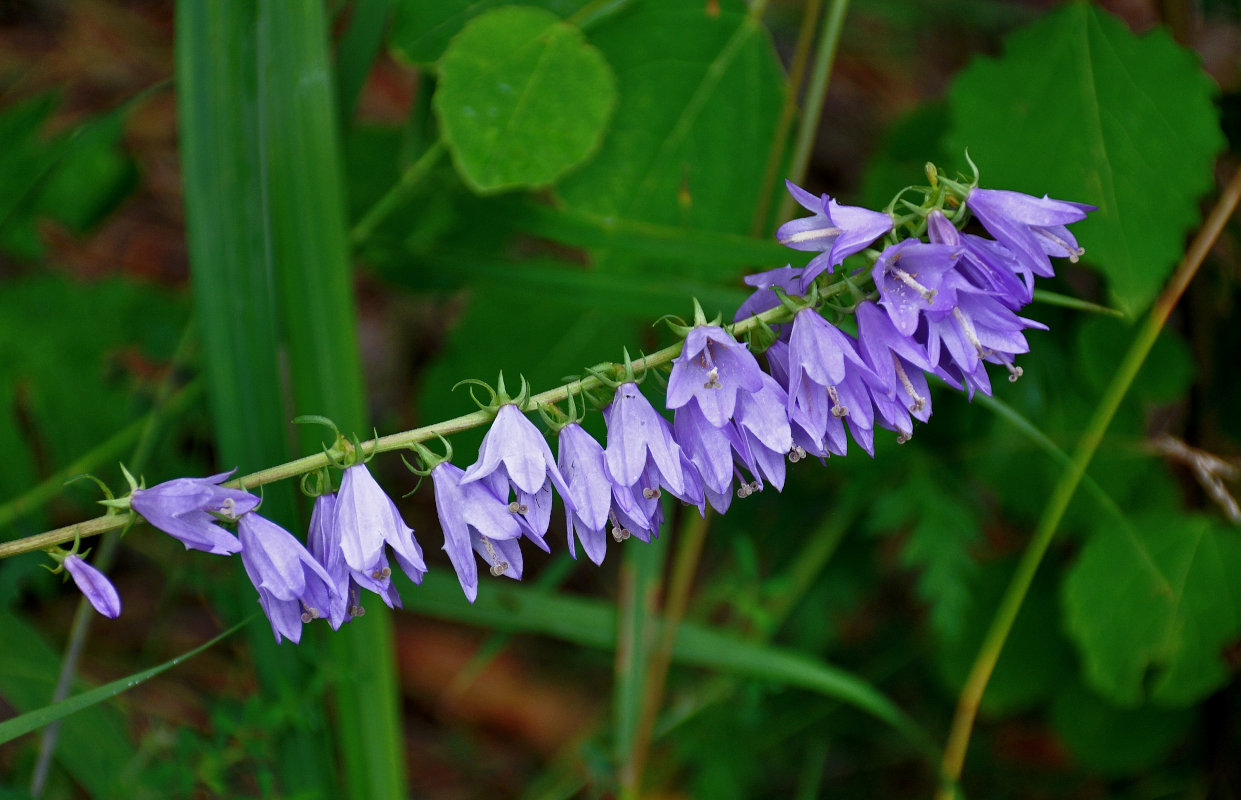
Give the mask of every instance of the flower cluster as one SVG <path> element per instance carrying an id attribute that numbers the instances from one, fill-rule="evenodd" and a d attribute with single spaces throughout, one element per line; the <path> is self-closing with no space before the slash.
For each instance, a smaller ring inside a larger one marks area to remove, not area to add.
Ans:
<path id="1" fill-rule="evenodd" d="M 569 551 L 575 558 L 577 543 L 595 564 L 603 562 L 608 540 L 657 538 L 665 515 L 664 492 L 705 514 L 708 504 L 718 512 L 768 485 L 782 490 L 789 462 L 846 455 L 850 438 L 873 457 L 875 429 L 891 430 L 904 442 L 931 413 L 929 377 L 968 393 L 992 391 L 985 364 L 1001 364 L 1014 381 L 1022 372 L 1013 359 L 1029 350 L 1023 331 L 1045 327 L 1016 313 L 1033 298 L 1033 277 L 1052 275 L 1051 257 L 1077 259 L 1083 252 L 1066 226 L 1084 219 L 1091 206 L 978 187 L 930 173 L 920 206 L 898 196 L 884 212 L 848 206 L 789 184 L 793 197 L 813 215 L 783 224 L 776 237 L 791 248 L 817 253 L 803 269 L 788 266 L 746 278 L 754 290 L 729 327 L 707 319 L 696 302 L 693 324 L 671 326 L 685 339 L 667 375 L 666 418 L 644 395 L 632 361 L 597 369 L 566 389 L 570 412 L 532 400 L 525 382 L 515 399 L 505 393 L 502 379 L 486 407 L 493 418 L 475 463 L 463 470 L 419 444 L 413 446 L 433 484 L 444 548 L 470 603 L 478 596 L 478 557 L 493 576 L 522 577 L 522 538 L 545 551 L 554 495 L 563 503 Z M 130 508 L 190 548 L 222 555 L 239 554 L 277 637 L 299 641 L 303 624 L 324 617 L 333 629 L 362 613 L 361 593 L 372 592 L 390 607 L 401 607 L 389 559 L 417 584 L 427 569 L 421 549 L 393 503 L 362 463 L 344 462 L 337 492 L 317 493 L 306 544 L 257 513 L 258 497 L 219 485 L 228 475 L 176 480 L 130 493 Z M 66 561 L 66 566 L 103 612 L 119 611 L 119 600 L 98 588 L 103 576 Z M 583 427 L 575 397 L 595 398 L 607 427 L 601 444 Z M 556 434 L 556 454 L 529 415 L 537 410 Z M 963 231 L 972 216 L 992 238 Z M 222 525 L 236 522 L 238 536 Z"/>

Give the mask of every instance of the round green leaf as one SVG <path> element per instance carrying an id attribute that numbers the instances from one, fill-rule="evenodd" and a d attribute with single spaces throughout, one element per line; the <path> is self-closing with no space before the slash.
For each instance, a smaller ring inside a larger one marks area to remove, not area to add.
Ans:
<path id="1" fill-rule="evenodd" d="M 617 87 L 611 70 L 601 53 L 585 41 L 583 33 L 546 10 L 515 6 L 496 9 L 474 19 L 451 41 L 439 64 L 439 82 L 433 102 L 456 167 L 467 184 L 479 192 L 549 184 L 585 159 L 597 148 L 615 103 Z"/>

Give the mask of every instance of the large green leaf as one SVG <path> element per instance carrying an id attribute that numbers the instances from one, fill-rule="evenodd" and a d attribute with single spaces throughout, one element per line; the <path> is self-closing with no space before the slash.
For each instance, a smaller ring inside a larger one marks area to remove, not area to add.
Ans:
<path id="1" fill-rule="evenodd" d="M 591 41 L 604 53 L 619 79 L 621 99 L 612 124 L 598 155 L 559 184 L 559 193 L 570 207 L 607 217 L 737 233 L 748 233 L 785 91 L 784 77 L 765 28 L 740 2 L 722 2 L 718 14 L 700 0 L 661 0 L 633 3 L 624 13 L 608 19 L 591 29 Z M 644 261 L 629 260 L 632 270 L 641 269 Z"/>
<path id="2" fill-rule="evenodd" d="M 1187 705 L 1197 701 L 1227 681 L 1230 675 L 1223 650 L 1241 636 L 1241 591 L 1235 578 L 1241 571 L 1241 539 L 1209 518 L 1166 513 L 1137 518 L 1129 530 L 1114 526 L 1102 527 L 1092 535 L 1062 586 L 1067 628 L 1084 660 L 1087 681 L 1094 689 L 1118 704 L 1132 706 L 1141 702 L 1149 687 L 1151 700 L 1166 705 Z"/>
<path id="3" fill-rule="evenodd" d="M 952 119 L 947 150 L 959 153 L 966 147 L 981 169 L 983 185 L 1097 204 L 1100 210 L 1074 228 L 1087 252 L 1086 259 L 1107 274 L 1116 303 L 1131 313 L 1138 313 L 1150 302 L 1182 253 L 1185 234 L 1199 219 L 1198 199 L 1213 186 L 1212 163 L 1224 144 L 1212 98 L 1216 88 L 1200 68 L 1196 54 L 1177 45 L 1162 28 L 1138 38 L 1124 24 L 1093 4 L 1070 3 L 1008 38 L 1002 59 L 979 59 L 956 79 L 948 97 Z"/>
<path id="4" fill-rule="evenodd" d="M 595 151 L 615 103 L 616 83 L 603 56 L 587 42 L 579 29 L 561 21 L 555 14 L 538 8 L 512 6 L 493 10 L 471 21 L 452 41 L 440 60 L 439 81 L 433 103 L 454 161 L 465 182 L 479 192 L 549 184 Z"/>

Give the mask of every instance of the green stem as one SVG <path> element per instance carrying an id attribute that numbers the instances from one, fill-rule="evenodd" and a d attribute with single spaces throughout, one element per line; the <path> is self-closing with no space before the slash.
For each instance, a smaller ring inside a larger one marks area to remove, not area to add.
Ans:
<path id="1" fill-rule="evenodd" d="M 1039 523 L 1007 588 L 961 692 L 942 758 L 938 800 L 952 800 L 955 796 L 974 722 L 985 689 L 1040 563 L 1068 506 L 1117 410 L 1170 314 L 1241 199 L 1241 172 L 1240 168 L 1224 190 L 1204 225 L 1190 246 L 1165 290 L 1156 301 L 1095 410 L 1068 467 L 1062 474 L 1049 499 Z"/>
<path id="2" fill-rule="evenodd" d="M 823 28 L 819 47 L 816 53 L 810 82 L 805 97 L 805 109 L 799 128 L 789 171 L 790 179 L 797 183 L 803 181 L 816 136 L 848 5 L 848 0 L 833 0 L 823 21 Z M 778 209 L 777 219 L 788 219 L 793 211 L 793 198 L 785 194 Z"/>
<path id="3" fill-rule="evenodd" d="M 356 247 L 370 238 L 376 228 L 386 220 L 407 198 L 412 191 L 426 176 L 447 150 L 443 140 L 439 139 L 426 150 L 418 160 L 405 171 L 395 185 L 372 206 L 350 232 L 349 241 L 352 246 Z"/>

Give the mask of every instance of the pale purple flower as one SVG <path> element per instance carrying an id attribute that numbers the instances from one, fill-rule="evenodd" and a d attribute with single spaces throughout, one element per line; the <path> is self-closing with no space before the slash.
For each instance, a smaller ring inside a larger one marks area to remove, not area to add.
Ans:
<path id="1" fill-rule="evenodd" d="M 242 490 L 225 488 L 218 485 L 231 475 L 232 471 L 203 478 L 181 478 L 169 481 L 147 489 L 135 489 L 130 496 L 130 506 L 153 526 L 182 542 L 187 549 L 197 549 L 216 554 L 227 555 L 239 552 L 242 546 L 234 535 L 215 523 L 220 519 L 232 521 L 258 506 L 259 498 Z"/>
<path id="2" fill-rule="evenodd" d="M 691 329 L 686 336 L 682 352 L 674 361 L 666 392 L 666 407 L 674 411 L 692 403 L 698 406 L 706 422 L 718 428 L 727 424 L 732 418 L 738 394 L 744 392 L 757 392 L 761 387 L 761 369 L 757 361 L 744 344 L 738 342 L 719 326 L 700 325 Z"/>
<path id="3" fill-rule="evenodd" d="M 787 266 L 749 275 L 743 279 L 747 285 L 755 287 L 755 291 L 744 301 L 734 316 L 734 322 L 756 315 L 779 306 L 781 302 L 775 290 L 778 286 L 786 295 L 793 296 L 802 295 L 803 291 L 802 269 Z"/>
<path id="4" fill-rule="evenodd" d="M 501 406 L 481 445 L 477 462 L 464 471 L 463 483 L 485 480 L 498 497 L 507 501 L 511 489 L 516 497 L 510 506 L 527 537 L 546 552 L 550 550 L 544 539 L 550 521 L 552 486 L 559 492 L 566 505 L 571 503 L 566 484 L 543 435 L 516 405 L 509 403 Z"/>
<path id="5" fill-rule="evenodd" d="M 858 353 L 853 338 L 838 329 L 812 309 L 804 309 L 796 314 L 788 351 L 788 405 L 790 421 L 799 423 L 827 451 L 840 455 L 846 455 L 847 445 L 844 423 L 846 419 L 856 442 L 873 456 L 873 406 L 865 381 L 872 373 Z"/>
<path id="6" fill-rule="evenodd" d="M 523 527 L 506 502 L 495 493 L 487 481 L 466 482 L 466 472 L 447 461 L 442 461 L 431 470 L 437 510 L 444 537 L 443 548 L 448 555 L 467 599 L 473 604 L 477 596 L 478 580 L 477 567 L 472 550 L 477 551 L 487 562 L 494 576 L 505 575 L 520 580 L 522 563 L 520 550 L 515 540 L 522 535 Z"/>
<path id="7" fill-rule="evenodd" d="M 377 567 L 370 574 L 352 569 L 345 560 L 341 545 L 341 535 L 336 523 L 335 507 L 337 498 L 335 492 L 316 497 L 311 516 L 307 538 L 307 549 L 329 575 L 335 593 L 331 600 L 327 617 L 334 630 L 364 612 L 361 602 L 360 591 L 364 589 L 378 595 L 389 608 L 404 608 L 392 578 L 386 555 L 381 554 Z"/>
<path id="8" fill-rule="evenodd" d="M 927 244 L 915 239 L 907 239 L 885 249 L 872 267 L 872 276 L 881 297 L 880 303 L 887 311 L 896 329 L 905 336 L 912 335 L 917 326 L 919 315 L 924 312 L 936 313 L 941 316 L 957 306 L 957 290 L 969 290 L 973 288 L 954 268 L 963 250 L 942 244 Z"/>
<path id="9" fill-rule="evenodd" d="M 293 535 L 275 523 L 252 511 L 242 516 L 238 525 L 245 571 L 258 592 L 260 603 L 272 626 L 277 642 L 284 638 L 299 643 L 303 624 L 316 618 L 329 617 L 337 589 L 327 571 Z"/>
<path id="10" fill-rule="evenodd" d="M 745 447 L 740 457 L 754 478 L 772 483 L 778 490 L 782 490 L 785 477 L 785 459 L 794 446 L 792 431 L 787 414 L 787 394 L 775 378 L 764 373 L 762 387 L 759 392 L 744 395 L 739 398 L 735 420 L 736 429 Z"/>
<path id="11" fill-rule="evenodd" d="M 346 563 L 351 570 L 366 575 L 381 573 L 384 568 L 385 544 L 392 548 L 392 552 L 403 571 L 417 585 L 427 570 L 421 549 L 413 535 L 413 530 L 404 523 L 394 503 L 375 481 L 364 464 L 356 464 L 345 469 L 335 504 L 333 525 Z"/>
<path id="12" fill-rule="evenodd" d="M 815 278 L 824 271 L 831 272 L 849 256 L 863 250 L 878 238 L 891 230 L 893 224 L 890 215 L 855 206 L 842 206 L 825 194 L 818 198 L 787 180 L 787 188 L 800 205 L 815 215 L 787 222 L 777 230 L 777 240 L 794 249 L 805 251 L 819 251 L 821 255 L 814 257 L 805 268 L 802 277 L 802 285 L 805 290 Z"/>
<path id="13" fill-rule="evenodd" d="M 606 532 L 613 503 L 613 495 L 616 488 L 607 474 L 603 447 L 576 422 L 570 422 L 559 431 L 557 460 L 559 468 L 567 483 L 572 504 L 566 504 L 566 530 L 571 557 L 576 558 L 575 540 L 579 540 L 587 556 L 596 564 L 602 564 L 606 550 Z"/>
<path id="14" fill-rule="evenodd" d="M 989 395 L 991 390 L 983 362 L 1003 364 L 1010 373 L 1010 380 L 1017 380 L 1022 371 L 1011 363 L 1015 355 L 1028 352 L 1028 345 L 1021 331 L 1027 328 L 1046 329 L 1045 325 L 1018 316 L 993 297 L 983 295 L 961 294 L 960 305 L 940 321 L 925 319 L 914 337 L 926 345 L 928 358 L 940 374 L 965 384 L 971 395 L 977 390 Z"/>
<path id="15" fill-rule="evenodd" d="M 1097 207 L 1086 204 L 1052 199 L 1047 196 L 1040 198 L 1014 191 L 973 188 L 966 199 L 966 205 L 992 236 L 1007 248 L 1026 267 L 1038 276 L 1051 277 L 1054 273 L 1048 256 L 1066 257 L 1074 261 L 1085 252 L 1065 226 L 1082 220 Z"/>
<path id="16" fill-rule="evenodd" d="M 77 554 L 70 554 L 64 558 L 62 564 L 74 581 L 78 588 L 99 614 L 112 619 L 117 618 L 121 612 L 121 602 L 115 587 L 103 573 L 86 562 Z"/>
<path id="17" fill-rule="evenodd" d="M 627 382 L 618 387 L 612 401 L 603 411 L 607 427 L 607 446 L 605 450 L 605 460 L 609 475 L 618 486 L 633 488 L 641 481 L 643 494 L 658 498 L 660 485 L 679 497 L 685 495 L 687 490 L 686 477 L 682 468 L 682 452 L 673 437 L 669 424 L 652 406 L 635 383 Z"/>
<path id="18" fill-rule="evenodd" d="M 708 420 L 696 403 L 688 403 L 676 410 L 673 427 L 674 435 L 684 454 L 692 464 L 698 473 L 705 497 L 720 514 L 726 512 L 731 502 L 734 467 L 733 451 L 743 449 L 744 445 L 731 425 L 720 427 Z"/>
<path id="19" fill-rule="evenodd" d="M 908 436 L 913 430 L 907 421 L 910 415 L 924 422 L 930 418 L 931 404 L 925 373 L 934 369 L 924 346 L 896 329 L 889 316 L 870 301 L 864 301 L 855 310 L 859 333 L 858 338 L 861 354 L 876 378 L 872 395 L 882 419 L 888 422 L 888 426 Z M 890 408 L 882 401 L 884 397 L 897 401 L 898 405 L 908 410 L 903 414 Z"/>
<path id="20" fill-rule="evenodd" d="M 789 453 L 789 459 L 795 461 L 808 454 L 824 460 L 828 455 L 821 438 L 816 436 L 795 416 L 788 414 L 788 404 L 789 368 L 789 344 L 785 341 L 777 340 L 771 344 L 765 352 L 770 374 L 784 392 L 786 407 L 786 416 L 790 429 L 792 440 L 792 448 Z"/>
<path id="21" fill-rule="evenodd" d="M 1007 248 L 995 241 L 970 234 L 963 234 L 937 209 L 927 216 L 928 239 L 933 243 L 945 244 L 962 250 L 962 254 L 956 265 L 957 271 L 974 286 L 993 295 L 1009 308 L 1016 310 L 1032 301 L 1033 272 L 1018 261 Z"/>

